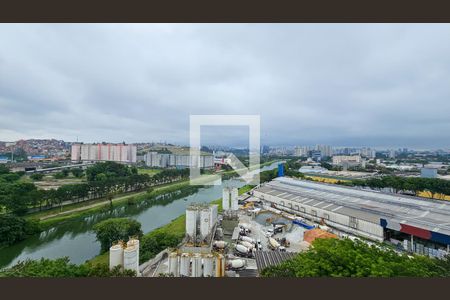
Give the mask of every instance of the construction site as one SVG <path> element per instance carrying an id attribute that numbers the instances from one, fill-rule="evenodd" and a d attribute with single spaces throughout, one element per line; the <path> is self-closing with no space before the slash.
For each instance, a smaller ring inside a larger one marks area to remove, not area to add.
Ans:
<path id="1" fill-rule="evenodd" d="M 257 277 L 260 271 L 268 266 L 278 264 L 287 259 L 291 258 L 298 252 L 308 249 L 310 243 L 303 240 L 306 228 L 295 223 L 285 214 L 272 208 L 264 208 L 263 202 L 252 197 L 251 192 L 238 196 L 238 188 L 224 187 L 222 198 L 222 209 L 219 213 L 219 205 L 199 203 L 190 204 L 186 209 L 186 226 L 185 238 L 176 248 L 166 249 L 147 262 L 139 266 L 139 241 L 134 239 L 125 244 L 121 243 L 114 245 L 110 248 L 110 268 L 122 265 L 124 269 L 136 270 L 138 276 L 149 277 Z"/>

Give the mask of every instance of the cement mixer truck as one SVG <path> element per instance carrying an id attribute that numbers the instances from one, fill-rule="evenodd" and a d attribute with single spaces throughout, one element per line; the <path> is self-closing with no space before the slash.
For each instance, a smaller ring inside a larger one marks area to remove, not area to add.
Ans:
<path id="1" fill-rule="evenodd" d="M 256 243 L 254 239 L 250 237 L 246 236 L 240 236 L 239 239 L 243 241 L 244 241 L 254 244 Z"/>
<path id="2" fill-rule="evenodd" d="M 252 250 L 241 244 L 237 244 L 235 247 L 235 255 L 246 257 L 252 257 L 253 255 L 253 254 Z"/>
<path id="3" fill-rule="evenodd" d="M 227 264 L 228 269 L 235 270 L 237 270 L 242 269 L 246 267 L 246 261 L 243 259 L 233 259 L 228 261 Z"/>
<path id="4" fill-rule="evenodd" d="M 227 244 L 225 241 L 219 240 L 221 241 L 214 241 L 213 246 L 214 248 L 218 249 L 222 249 L 226 248 Z"/>
<path id="5" fill-rule="evenodd" d="M 280 245 L 274 238 L 270 237 L 268 239 L 268 246 L 273 250 L 277 250 L 280 246 Z"/>

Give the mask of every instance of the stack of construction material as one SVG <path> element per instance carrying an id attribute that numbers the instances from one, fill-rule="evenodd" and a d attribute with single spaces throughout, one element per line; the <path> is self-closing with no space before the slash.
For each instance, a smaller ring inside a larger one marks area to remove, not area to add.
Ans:
<path id="1" fill-rule="evenodd" d="M 338 238 L 336 235 L 326 231 L 317 228 L 306 231 L 304 234 L 304 241 L 305 241 L 311 244 L 315 239 L 320 238 Z"/>

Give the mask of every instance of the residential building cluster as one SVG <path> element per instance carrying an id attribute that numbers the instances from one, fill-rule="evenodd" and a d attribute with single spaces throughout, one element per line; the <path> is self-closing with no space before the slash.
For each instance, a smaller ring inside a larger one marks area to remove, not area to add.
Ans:
<path id="1" fill-rule="evenodd" d="M 67 157 L 70 153 L 70 143 L 64 142 L 63 140 L 49 139 L 30 139 L 28 140 L 20 140 L 13 142 L 0 142 L 0 153 L 7 153 L 16 152 L 20 149 L 24 151 L 28 156 L 43 156 L 47 158 L 63 158 Z"/>
<path id="2" fill-rule="evenodd" d="M 135 145 L 122 143 L 118 144 L 111 144 L 107 143 L 91 144 L 76 143 L 72 145 L 71 154 L 71 159 L 73 162 L 88 161 L 111 161 L 129 163 L 136 163 L 136 156 L 137 150 Z"/>
<path id="3" fill-rule="evenodd" d="M 328 145 L 318 145 L 314 146 L 298 146 L 294 148 L 294 155 L 300 157 L 309 157 L 316 161 L 322 160 L 323 158 L 330 157 L 334 154 L 334 150 L 332 146 Z"/>
<path id="4" fill-rule="evenodd" d="M 202 154 L 199 156 L 192 156 L 188 154 L 158 153 L 159 152 L 149 152 L 144 155 L 144 161 L 146 166 L 160 168 L 187 168 L 199 166 L 201 168 L 214 168 L 214 156 L 210 154 Z"/>

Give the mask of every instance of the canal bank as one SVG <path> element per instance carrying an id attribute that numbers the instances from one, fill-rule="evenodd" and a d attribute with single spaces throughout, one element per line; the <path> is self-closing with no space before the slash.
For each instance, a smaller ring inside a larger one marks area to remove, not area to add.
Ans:
<path id="1" fill-rule="evenodd" d="M 104 201 L 66 211 L 61 213 L 58 213 L 40 218 L 40 224 L 44 231 L 45 230 L 65 222 L 95 213 L 110 210 L 111 204 L 109 200 L 104 200 Z M 112 200 L 113 206 L 118 206 L 126 204 L 135 204 L 141 201 L 144 201 L 165 193 L 169 193 L 175 190 L 180 190 L 189 188 L 189 180 L 184 180 L 152 188 L 150 188 L 152 192 L 145 191 L 135 192 L 118 197 Z"/>

